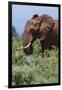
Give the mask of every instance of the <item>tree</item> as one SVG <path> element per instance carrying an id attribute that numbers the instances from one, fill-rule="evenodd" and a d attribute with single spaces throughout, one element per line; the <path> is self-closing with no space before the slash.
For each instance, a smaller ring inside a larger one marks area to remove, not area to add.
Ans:
<path id="1" fill-rule="evenodd" d="M 14 26 L 12 26 L 12 37 L 17 37 L 18 36 L 18 32 L 17 34 L 16 30 Z"/>

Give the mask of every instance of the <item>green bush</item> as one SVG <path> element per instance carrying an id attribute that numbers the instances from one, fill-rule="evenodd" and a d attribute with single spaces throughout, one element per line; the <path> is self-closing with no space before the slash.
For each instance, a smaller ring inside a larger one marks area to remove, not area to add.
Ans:
<path id="1" fill-rule="evenodd" d="M 12 83 L 13 87 L 15 85 L 19 86 L 17 85 L 23 85 L 38 84 L 53 83 L 57 83 L 58 81 L 58 50 L 59 49 L 55 48 L 51 50 L 47 50 L 49 54 L 49 56 L 48 56 L 45 54 L 43 59 L 42 56 L 41 48 L 39 40 L 36 40 L 33 44 L 33 53 L 30 55 L 24 55 L 26 54 L 22 51 L 24 50 L 22 49 L 19 51 L 16 50 L 16 48 L 18 48 L 22 46 L 22 39 L 16 38 L 12 41 Z"/>

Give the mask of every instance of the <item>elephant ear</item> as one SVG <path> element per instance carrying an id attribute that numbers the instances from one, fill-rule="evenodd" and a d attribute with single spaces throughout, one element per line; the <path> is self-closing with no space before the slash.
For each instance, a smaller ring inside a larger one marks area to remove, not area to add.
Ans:
<path id="1" fill-rule="evenodd" d="M 38 14 L 34 14 L 32 17 L 32 19 L 36 19 L 38 16 L 39 18 Z"/>
<path id="2" fill-rule="evenodd" d="M 48 25 L 48 27 L 51 31 L 55 26 L 55 22 L 49 22 Z"/>
<path id="3" fill-rule="evenodd" d="M 43 14 L 45 15 L 41 15 L 39 18 L 40 24 L 41 26 L 41 23 L 47 23 L 48 24 L 50 28 L 54 27 L 54 21 L 52 17 L 46 14 Z"/>
<path id="4" fill-rule="evenodd" d="M 53 22 L 51 28 L 52 26 L 52 30 L 55 26 L 55 22 Z"/>

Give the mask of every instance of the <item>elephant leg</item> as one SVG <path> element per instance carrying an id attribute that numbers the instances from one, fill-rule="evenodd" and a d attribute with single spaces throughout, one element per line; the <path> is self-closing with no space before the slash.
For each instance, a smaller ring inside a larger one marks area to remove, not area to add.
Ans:
<path id="1" fill-rule="evenodd" d="M 43 46 L 44 45 L 40 45 L 42 46 L 42 57 L 44 57 L 44 53 L 45 49 Z"/>
<path id="2" fill-rule="evenodd" d="M 47 51 L 48 48 L 46 44 L 46 41 L 42 41 L 42 43 L 40 40 L 42 51 L 42 58 L 45 57 L 49 57 L 50 56 L 48 50 Z M 45 50 L 46 50 L 46 51 L 45 52 Z"/>
<path id="3" fill-rule="evenodd" d="M 44 41 L 40 41 L 41 46 L 42 50 L 42 59 L 44 57 L 44 53 L 45 47 Z"/>

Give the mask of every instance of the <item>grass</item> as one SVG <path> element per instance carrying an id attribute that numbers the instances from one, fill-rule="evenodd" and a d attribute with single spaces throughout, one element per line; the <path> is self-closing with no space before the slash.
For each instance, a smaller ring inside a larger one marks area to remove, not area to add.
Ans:
<path id="1" fill-rule="evenodd" d="M 24 53 L 22 48 L 20 51 L 16 51 L 16 48 L 20 47 L 21 45 L 22 47 L 22 43 L 19 44 L 19 43 L 20 42 L 15 39 L 12 43 L 12 53 L 13 51 L 12 56 L 12 84 L 13 86 L 26 85 L 39 84 L 54 83 L 58 83 L 58 49 L 56 48 L 51 50 L 47 50 L 49 53 L 49 57 L 47 57 L 46 53 L 43 59 L 42 56 L 42 54 L 40 45 L 39 40 L 36 40 L 33 44 L 33 53 L 30 55 L 25 55 L 25 53 Z"/>

